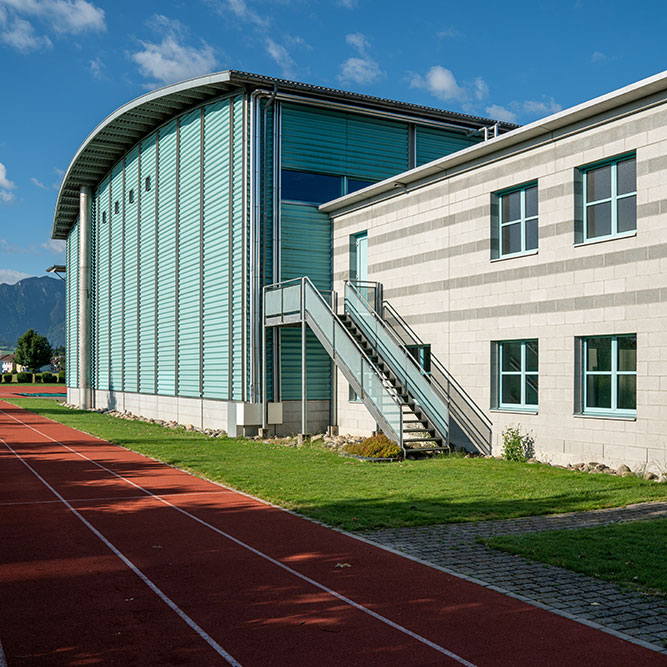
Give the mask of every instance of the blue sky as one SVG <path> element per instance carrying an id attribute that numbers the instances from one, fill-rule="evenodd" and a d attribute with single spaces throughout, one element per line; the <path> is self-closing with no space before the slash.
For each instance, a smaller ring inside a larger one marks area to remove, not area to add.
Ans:
<path id="1" fill-rule="evenodd" d="M 594 0 L 453 3 L 446 0 L 420 0 L 410 3 L 387 0 L 164 0 L 160 1 L 0 0 L 0 269 L 0 284 L 43 273 L 48 265 L 64 262 L 62 243 L 50 240 L 51 221 L 60 180 L 78 146 L 99 122 L 120 105 L 152 88 L 207 72 L 233 68 L 523 123 L 529 122 L 664 70 L 666 53 L 664 31 L 667 10 L 663 2 L 625 2 Z"/>

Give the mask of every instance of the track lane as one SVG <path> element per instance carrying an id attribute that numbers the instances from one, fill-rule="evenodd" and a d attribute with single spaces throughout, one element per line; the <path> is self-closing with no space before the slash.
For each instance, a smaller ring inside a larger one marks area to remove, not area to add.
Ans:
<path id="1" fill-rule="evenodd" d="M 220 489 L 221 496 L 195 493 L 187 498 L 175 496 L 170 500 L 195 519 L 210 524 L 210 530 L 228 531 L 239 540 L 246 540 L 281 563 L 353 600 L 444 644 L 454 652 L 460 647 L 461 654 L 479 664 L 535 664 L 536 656 L 540 656 L 539 664 L 581 664 L 594 656 L 598 664 L 625 664 L 641 656 L 642 664 L 664 664 L 663 657 L 560 617 L 407 560 L 299 518 L 244 496 L 167 468 L 166 477 L 185 476 L 189 482 L 177 482 L 192 489 Z M 97 459 L 118 474 L 119 469 L 129 476 L 131 483 L 158 490 L 166 488 L 164 482 L 145 458 L 81 434 L 67 432 L 67 443 L 82 455 Z M 21 412 L 21 418 L 42 433 L 45 440 L 57 434 L 63 440 L 63 426 Z M 149 512 L 152 518 L 141 525 L 145 531 L 154 523 L 155 515 Z M 95 524 L 109 513 L 108 509 L 95 519 Z M 338 563 L 349 563 L 350 568 L 335 568 Z M 39 434 L 33 431 L 31 440 L 39 440 Z M 429 664 L 410 661 L 402 664 Z M 106 485 L 111 480 L 101 477 Z"/>

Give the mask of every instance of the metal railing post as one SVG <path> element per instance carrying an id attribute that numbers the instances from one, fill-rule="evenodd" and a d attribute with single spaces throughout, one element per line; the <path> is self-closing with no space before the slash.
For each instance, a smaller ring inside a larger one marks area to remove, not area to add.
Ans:
<path id="1" fill-rule="evenodd" d="M 266 334 L 266 301 L 267 291 L 265 287 L 263 291 L 262 318 L 262 348 L 263 352 L 261 360 L 262 366 L 262 428 L 264 432 L 267 427 L 267 411 L 268 407 L 267 376 L 267 357 Z"/>
<path id="2" fill-rule="evenodd" d="M 306 330 L 305 307 L 305 291 L 306 283 L 304 277 L 301 282 L 301 327 L 302 377 L 302 424 L 301 432 L 304 437 L 307 433 L 307 374 L 306 357 Z"/>

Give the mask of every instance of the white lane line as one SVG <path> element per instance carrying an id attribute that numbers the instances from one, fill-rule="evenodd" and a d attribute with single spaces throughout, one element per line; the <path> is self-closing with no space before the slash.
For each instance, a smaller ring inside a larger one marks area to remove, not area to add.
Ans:
<path id="1" fill-rule="evenodd" d="M 235 667 L 241 667 L 241 664 L 226 651 L 188 615 L 179 607 L 121 552 L 99 531 L 86 519 L 63 497 L 26 461 L 5 441 L 1 437 L 0 440 L 50 491 L 88 528 L 153 591 L 164 602 L 223 658 L 231 665 Z M 0 659 L 0 667 L 4 666 Z"/>
<path id="2" fill-rule="evenodd" d="M 0 667 L 7 667 L 7 663 L 4 651 L 2 645 L 1 641 L 0 644 Z"/>
<path id="3" fill-rule="evenodd" d="M 118 502 L 128 500 L 136 500 L 151 499 L 145 494 L 141 495 L 116 497 L 81 498 L 67 499 L 69 503 L 109 502 Z M 60 504 L 61 500 L 54 500 L 27 501 L 5 502 L 0 503 L 0 507 L 49 504 Z M 194 496 L 225 493 L 226 490 L 222 489 L 221 490 L 189 492 L 176 492 L 163 495 L 170 497 Z"/>
<path id="4" fill-rule="evenodd" d="M 477 667 L 473 663 L 420 635 L 369 609 L 347 597 L 308 577 L 218 528 L 146 489 L 92 459 L 33 427 L 23 422 L 7 412 L 0 410 L 0 414 L 5 414 L 19 423 L 86 460 L 109 473 L 151 496 L 157 500 L 190 518 L 245 549 L 345 603 L 360 611 L 393 628 L 467 667 Z"/>

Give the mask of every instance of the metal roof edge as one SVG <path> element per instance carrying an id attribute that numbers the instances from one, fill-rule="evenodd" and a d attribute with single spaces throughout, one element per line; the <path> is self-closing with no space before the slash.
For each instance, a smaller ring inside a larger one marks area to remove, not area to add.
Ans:
<path id="1" fill-rule="evenodd" d="M 667 90 L 667 70 L 657 74 L 551 115 L 515 129 L 489 140 L 458 151 L 411 170 L 406 171 L 355 192 L 327 202 L 319 206 L 320 211 L 331 214 L 337 211 L 345 212 L 352 207 L 356 209 L 371 205 L 390 196 L 401 194 L 409 184 L 433 177 L 431 181 L 446 179 L 448 170 L 474 160 L 483 158 L 531 139 L 554 132 L 562 128 L 598 115 L 610 110 L 663 91 Z M 442 178 L 435 178 L 440 173 Z"/>
<path id="2" fill-rule="evenodd" d="M 433 119 L 456 123 L 462 127 L 482 127 L 497 124 L 503 131 L 509 131 L 518 126 L 514 124 L 409 103 L 276 78 L 234 70 L 225 70 L 167 85 L 130 100 L 111 113 L 90 132 L 77 150 L 69 164 L 58 192 L 50 237 L 63 239 L 76 218 L 73 212 L 76 188 L 86 184 L 86 178 L 73 172 L 82 169 L 81 163 L 87 157 L 103 163 L 108 160 L 108 169 L 124 154 L 125 147 L 116 150 L 117 156 L 110 148 L 108 152 L 111 157 L 89 156 L 86 151 L 94 152 L 91 146 L 96 139 L 112 130 L 114 123 L 124 123 L 126 115 L 133 116 L 154 104 L 180 93 L 195 92 L 208 86 L 214 87 L 229 86 L 243 88 L 260 88 L 264 86 L 276 86 L 280 89 L 296 91 L 318 98 L 345 100 L 361 106 L 389 109 L 399 109 L 417 118 L 428 116 Z M 175 117 L 188 110 L 187 104 L 184 108 L 165 113 L 165 118 Z M 146 136 L 166 120 L 155 121 L 146 132 Z M 129 124 L 142 125 L 141 121 L 133 117 Z M 221 87 L 220 94 L 225 92 Z"/>

